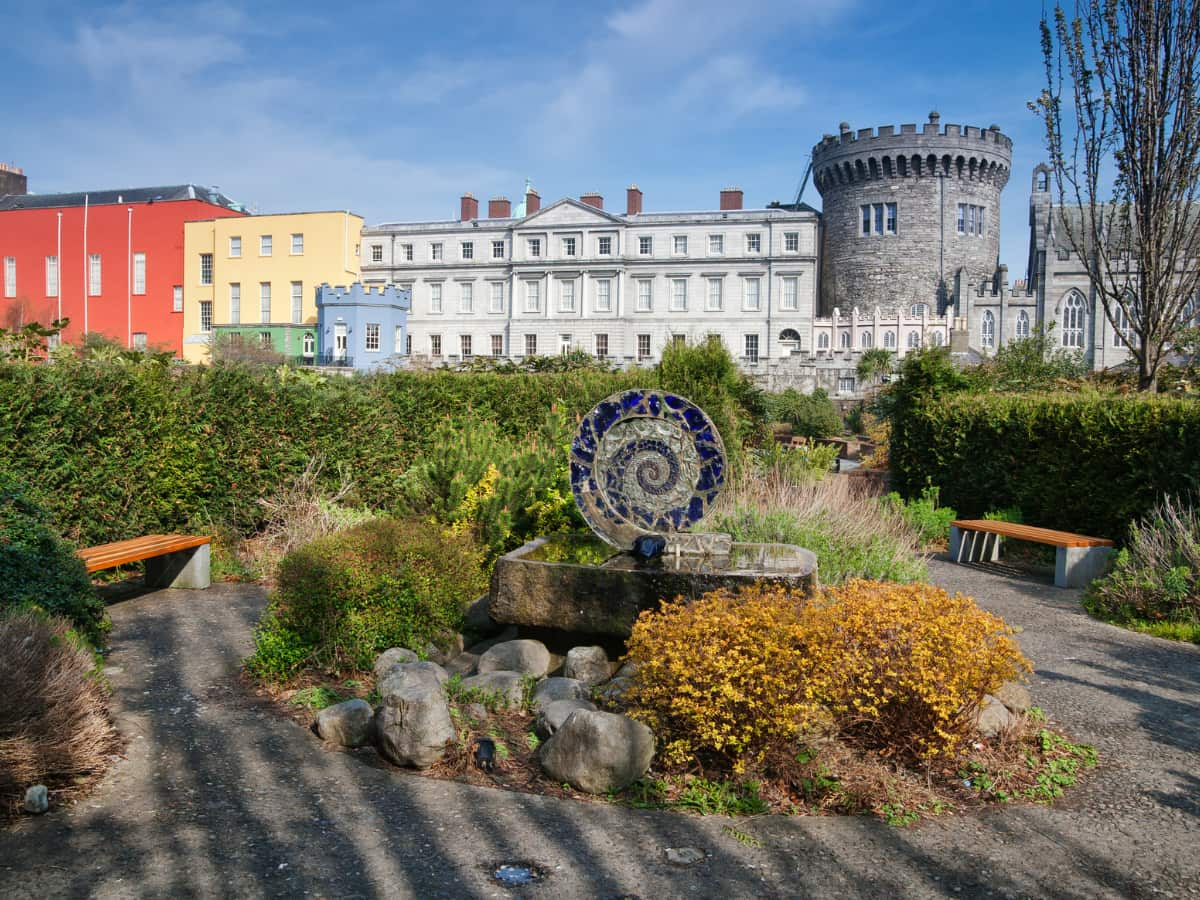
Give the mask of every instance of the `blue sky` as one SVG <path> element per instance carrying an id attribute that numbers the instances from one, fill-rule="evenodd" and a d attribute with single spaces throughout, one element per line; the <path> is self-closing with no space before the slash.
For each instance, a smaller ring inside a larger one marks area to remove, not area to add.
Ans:
<path id="1" fill-rule="evenodd" d="M 612 209 L 624 211 L 624 187 L 635 181 L 644 190 L 646 211 L 714 208 L 722 185 L 740 185 L 750 206 L 793 199 L 813 144 L 845 119 L 853 128 L 924 121 L 932 108 L 948 123 L 999 125 L 1014 141 L 1013 177 L 1003 195 L 1001 255 L 1015 278 L 1025 271 L 1029 174 L 1043 152 L 1040 124 L 1026 106 L 1043 84 L 1038 32 L 1041 1 L 888 3 L 847 0 L 726 0 L 621 0 L 608 4 L 551 2 L 433 4 L 392 2 L 320 3 L 48 3 L 19 1 L 5 5 L 6 53 L 0 57 L 0 159 L 23 166 L 36 192 L 191 182 L 210 184 L 264 212 L 350 208 L 371 223 L 455 217 L 461 192 L 517 199 L 528 176 L 546 201 L 598 190 Z M 819 207 L 819 196 L 810 184 L 804 199 Z"/>

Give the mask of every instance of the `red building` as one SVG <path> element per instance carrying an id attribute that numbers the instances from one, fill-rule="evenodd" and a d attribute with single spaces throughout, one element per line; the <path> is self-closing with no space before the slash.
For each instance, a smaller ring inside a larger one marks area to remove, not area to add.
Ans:
<path id="1" fill-rule="evenodd" d="M 239 206 L 212 189 L 189 185 L 63 194 L 9 194 L 0 196 L 0 327 L 12 328 L 33 320 L 45 324 L 60 316 L 71 319 L 61 339 L 76 343 L 85 332 L 100 333 L 127 346 L 169 349 L 180 355 L 182 347 L 184 251 L 184 221 L 245 214 Z"/>

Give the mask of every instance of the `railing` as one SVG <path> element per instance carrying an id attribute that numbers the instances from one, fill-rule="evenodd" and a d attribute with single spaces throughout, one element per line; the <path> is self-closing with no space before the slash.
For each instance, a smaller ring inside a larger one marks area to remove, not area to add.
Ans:
<path id="1" fill-rule="evenodd" d="M 354 364 L 354 358 L 348 355 L 343 355 L 332 353 L 324 353 L 292 357 L 290 361 L 301 366 L 314 366 L 348 368 L 352 368 Z"/>

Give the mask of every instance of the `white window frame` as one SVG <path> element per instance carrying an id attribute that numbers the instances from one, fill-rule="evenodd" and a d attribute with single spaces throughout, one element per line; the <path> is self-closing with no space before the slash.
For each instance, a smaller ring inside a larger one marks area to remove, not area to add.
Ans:
<path id="1" fill-rule="evenodd" d="M 612 280 L 607 278 L 599 278 L 595 280 L 595 310 L 598 312 L 611 312 L 612 306 Z"/>
<path id="2" fill-rule="evenodd" d="M 537 313 L 541 312 L 540 293 L 541 281 L 536 279 L 528 279 L 524 281 L 524 310 L 528 313 Z"/>
<path id="3" fill-rule="evenodd" d="M 504 240 L 494 240 L 491 242 L 492 248 L 492 259 L 504 259 L 506 249 Z"/>
<path id="4" fill-rule="evenodd" d="M 228 258 L 242 258 L 242 252 L 241 236 L 230 236 L 228 240 Z"/>
<path id="5" fill-rule="evenodd" d="M 1015 328 L 1016 338 L 1026 338 L 1030 336 L 1030 318 L 1026 310 L 1020 310 L 1017 317 Z"/>
<path id="6" fill-rule="evenodd" d="M 688 308 L 688 303 L 687 278 L 674 277 L 670 279 L 670 288 L 669 311 L 674 312 L 686 312 Z"/>
<path id="7" fill-rule="evenodd" d="M 636 312 L 653 312 L 653 295 L 654 279 L 650 278 L 638 278 L 637 283 Z"/>
<path id="8" fill-rule="evenodd" d="M 597 237 L 597 255 L 607 257 L 612 255 L 612 237 L 608 235 Z"/>
<path id="9" fill-rule="evenodd" d="M 271 281 L 260 282 L 260 324 L 270 324 L 271 320 Z"/>
<path id="10" fill-rule="evenodd" d="M 757 363 L 760 357 L 759 335 L 756 333 L 748 333 L 744 335 L 744 357 L 747 361 Z"/>
<path id="11" fill-rule="evenodd" d="M 649 256 L 653 255 L 653 236 L 643 235 L 638 237 L 639 256 Z"/>
<path id="12" fill-rule="evenodd" d="M 575 283 L 574 279 L 558 279 L 558 283 L 559 303 L 558 308 L 559 312 L 570 312 L 572 313 L 576 311 L 576 298 Z"/>
<path id="13" fill-rule="evenodd" d="M 524 336 L 524 344 L 525 356 L 537 356 L 537 334 L 526 333 Z"/>
<path id="14" fill-rule="evenodd" d="M 459 310 L 461 314 L 473 314 L 474 310 L 473 299 L 473 282 L 459 282 Z"/>
<path id="15" fill-rule="evenodd" d="M 405 330 L 403 326 L 399 325 L 394 325 L 393 354 L 398 356 L 404 355 L 405 341 Z"/>
<path id="16" fill-rule="evenodd" d="M 873 335 L 871 331 L 867 330 L 860 331 L 860 338 L 859 345 L 861 349 L 869 349 L 873 347 Z"/>
<path id="17" fill-rule="evenodd" d="M 758 232 L 746 233 L 746 252 L 750 254 L 757 254 L 761 253 L 761 233 Z"/>
<path id="18" fill-rule="evenodd" d="M 302 324 L 303 320 L 303 283 L 300 281 L 292 281 L 290 285 L 291 315 L 291 320 L 292 324 Z"/>
<path id="19" fill-rule="evenodd" d="M 100 296 L 102 292 L 102 256 L 98 253 L 89 254 L 89 279 L 88 292 L 89 296 Z M 210 265 L 210 278 L 207 283 L 211 285 L 211 254 L 208 254 Z"/>
<path id="20" fill-rule="evenodd" d="M 598 358 L 606 358 L 609 354 L 608 333 L 596 333 L 594 336 L 594 355 Z"/>
<path id="21" fill-rule="evenodd" d="M 464 359 L 474 358 L 472 334 L 460 334 L 460 357 Z"/>
<path id="22" fill-rule="evenodd" d="M 817 350 L 830 350 L 830 334 L 827 332 L 821 332 L 817 337 Z"/>
<path id="23" fill-rule="evenodd" d="M 379 353 L 381 346 L 381 327 L 380 323 L 366 323 L 364 334 L 364 348 L 366 352 Z"/>
<path id="24" fill-rule="evenodd" d="M 686 256 L 688 252 L 688 236 L 685 234 L 672 236 L 672 256 Z"/>
<path id="25" fill-rule="evenodd" d="M 851 349 L 852 345 L 852 333 L 848 330 L 841 330 L 839 337 L 839 348 L 845 350 Z"/>
<path id="26" fill-rule="evenodd" d="M 401 244 L 401 253 L 402 257 L 405 262 L 412 262 L 414 259 L 414 245 L 411 243 Z"/>
<path id="27" fill-rule="evenodd" d="M 474 241 L 460 241 L 460 258 L 464 261 L 470 261 L 474 260 Z"/>
<path id="28" fill-rule="evenodd" d="M 229 285 L 229 322 L 234 325 L 241 324 L 241 304 L 240 283 L 232 281 Z"/>
<path id="29" fill-rule="evenodd" d="M 503 334 L 497 334 L 493 333 L 490 337 L 491 347 L 491 355 L 495 358 L 504 356 L 504 338 Z"/>
<path id="30" fill-rule="evenodd" d="M 708 256 L 724 256 L 724 233 L 708 234 L 707 245 Z"/>
<path id="31" fill-rule="evenodd" d="M 839 376 L 838 380 L 837 393 L 842 394 L 850 394 L 854 393 L 856 386 L 856 379 L 852 376 Z"/>
<path id="32" fill-rule="evenodd" d="M 641 333 L 636 335 L 637 347 L 637 360 L 643 360 L 651 358 L 651 335 L 647 333 Z"/>
<path id="33" fill-rule="evenodd" d="M 304 255 L 304 233 L 292 233 L 290 237 L 290 255 Z"/>
<path id="34" fill-rule="evenodd" d="M 46 296 L 51 297 L 55 297 L 59 296 L 59 266 L 57 255 L 45 256 L 46 264 Z"/>
<path id="35" fill-rule="evenodd" d="M 199 284 L 202 286 L 209 286 L 213 285 L 213 276 L 214 272 L 213 261 L 213 254 L 209 253 L 199 253 L 199 260 L 200 269 L 199 276 Z M 98 260 L 99 254 L 91 254 L 93 261 Z"/>
<path id="36" fill-rule="evenodd" d="M 562 252 L 564 257 L 577 257 L 578 243 L 576 238 L 572 236 L 566 236 L 561 238 L 561 244 Z"/>
<path id="37" fill-rule="evenodd" d="M 307 358 L 315 356 L 315 335 L 311 332 L 304 332 L 302 339 L 302 355 Z"/>
<path id="38" fill-rule="evenodd" d="M 16 268 L 17 264 L 16 257 L 9 256 L 4 258 L 4 296 L 7 298 L 15 298 L 17 289 L 16 282 Z"/>
<path id="39" fill-rule="evenodd" d="M 883 340 L 883 345 L 884 349 L 895 350 L 897 341 L 895 332 L 891 330 L 884 331 Z"/>
<path id="40" fill-rule="evenodd" d="M 429 313 L 435 315 L 439 315 L 443 313 L 443 282 L 431 282 L 429 285 Z"/>
<path id="41" fill-rule="evenodd" d="M 430 242 L 430 262 L 441 262 L 444 258 L 444 247 L 442 242 Z"/>
<path id="42" fill-rule="evenodd" d="M 213 303 L 211 300 L 201 300 L 199 303 L 199 328 L 202 333 L 212 333 Z"/>
<path id="43" fill-rule="evenodd" d="M 490 285 L 489 312 L 499 314 L 504 312 L 504 283 L 499 281 L 492 281 Z"/>
<path id="44" fill-rule="evenodd" d="M 1061 335 L 1061 340 L 1063 348 L 1084 350 L 1084 336 L 1086 328 L 1086 308 L 1082 297 L 1076 292 L 1071 292 L 1063 303 L 1063 317 Z"/>
<path id="45" fill-rule="evenodd" d="M 707 283 L 706 287 L 705 310 L 710 312 L 723 310 L 723 278 L 715 276 L 706 278 Z"/>
<path id="46" fill-rule="evenodd" d="M 182 285 L 173 285 L 173 304 L 172 311 L 178 313 L 183 311 L 184 299 Z"/>
<path id="47" fill-rule="evenodd" d="M 273 254 L 273 235 L 260 235 L 259 252 L 260 257 L 271 257 Z"/>
<path id="48" fill-rule="evenodd" d="M 914 330 L 908 332 L 906 339 L 906 345 L 907 349 L 915 349 L 920 347 L 920 333 Z"/>
<path id="49" fill-rule="evenodd" d="M 980 344 L 982 349 L 989 350 L 995 348 L 996 338 L 996 326 L 995 317 L 991 310 L 985 310 L 980 321 Z"/>
<path id="50" fill-rule="evenodd" d="M 754 312 L 761 310 L 761 277 L 743 277 L 743 310 Z"/>
<path id="51" fill-rule="evenodd" d="M 374 263 L 379 263 L 383 262 L 383 244 L 371 244 L 371 261 Z"/>
<path id="52" fill-rule="evenodd" d="M 442 338 L 441 334 L 430 334 L 430 353 L 431 357 L 440 358 L 442 355 Z"/>
<path id="53" fill-rule="evenodd" d="M 782 285 L 780 305 L 781 310 L 786 311 L 797 311 L 799 298 L 799 276 L 787 276 L 782 278 Z"/>
<path id="54" fill-rule="evenodd" d="M 784 252 L 791 253 L 799 253 L 799 231 L 793 232 L 784 232 Z"/>
<path id="55" fill-rule="evenodd" d="M 541 239 L 536 237 L 527 238 L 527 253 L 530 258 L 541 258 L 542 254 Z"/>

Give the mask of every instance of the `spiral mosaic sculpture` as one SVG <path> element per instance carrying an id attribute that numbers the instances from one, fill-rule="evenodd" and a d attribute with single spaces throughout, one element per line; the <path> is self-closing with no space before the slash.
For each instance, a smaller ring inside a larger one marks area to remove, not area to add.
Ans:
<path id="1" fill-rule="evenodd" d="M 646 389 L 620 392 L 605 399 L 583 418 L 571 447 L 570 469 L 572 489 L 581 514 L 602 540 L 628 551 L 639 536 L 650 534 L 668 535 L 692 529 L 711 508 L 725 480 L 726 459 L 722 439 L 708 416 L 690 400 L 667 392 Z"/>

